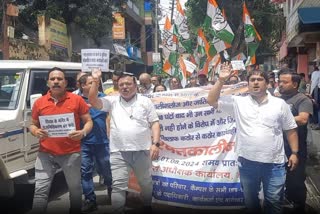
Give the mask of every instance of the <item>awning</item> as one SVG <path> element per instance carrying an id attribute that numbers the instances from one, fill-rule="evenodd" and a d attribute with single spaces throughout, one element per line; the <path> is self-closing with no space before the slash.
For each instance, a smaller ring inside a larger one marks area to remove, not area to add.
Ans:
<path id="1" fill-rule="evenodd" d="M 121 55 L 128 57 L 129 57 L 126 49 L 124 46 L 114 43 L 113 46 L 116 54 Z"/>
<path id="2" fill-rule="evenodd" d="M 303 25 L 304 24 L 320 24 L 320 7 L 310 7 L 306 8 L 299 8 L 298 11 L 299 18 Z"/>
<path id="3" fill-rule="evenodd" d="M 143 64 L 144 65 L 145 64 L 142 59 L 138 58 L 134 60 L 136 61 L 135 62 L 139 64 Z"/>
<path id="4" fill-rule="evenodd" d="M 141 60 L 143 59 L 138 58 L 136 59 L 128 58 L 128 59 L 131 63 L 135 63 L 145 65 L 145 63 Z"/>
<path id="5" fill-rule="evenodd" d="M 145 64 L 142 59 L 138 58 L 134 59 L 121 54 L 113 53 L 111 51 L 110 57 L 110 61 L 121 62 L 127 64 L 131 64 L 133 63 L 145 65 Z"/>

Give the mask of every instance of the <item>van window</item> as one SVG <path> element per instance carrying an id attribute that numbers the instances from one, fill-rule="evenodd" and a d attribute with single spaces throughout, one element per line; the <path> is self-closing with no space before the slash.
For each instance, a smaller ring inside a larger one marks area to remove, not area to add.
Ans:
<path id="1" fill-rule="evenodd" d="M 9 70 L 1 69 L 0 72 L 0 109 L 3 110 L 13 110 L 17 108 L 19 94 L 21 89 L 23 76 L 24 76 L 22 70 Z"/>
<path id="2" fill-rule="evenodd" d="M 30 107 L 30 95 L 35 94 L 42 94 L 42 95 L 46 94 L 49 88 L 47 86 L 48 74 L 48 70 L 31 70 L 30 73 L 28 90 L 27 97 L 27 107 Z M 65 70 L 66 76 L 67 82 L 68 80 L 67 90 L 71 92 L 75 90 L 76 90 L 76 74 L 81 71 L 77 70 Z"/>

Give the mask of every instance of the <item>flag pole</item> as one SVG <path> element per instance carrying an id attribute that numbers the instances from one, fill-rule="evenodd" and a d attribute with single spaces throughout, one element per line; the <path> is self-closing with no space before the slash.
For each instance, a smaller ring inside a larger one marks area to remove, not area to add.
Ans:
<path id="1" fill-rule="evenodd" d="M 155 0 L 155 38 L 154 36 L 155 42 L 155 53 L 158 53 L 158 0 Z"/>
<path id="2" fill-rule="evenodd" d="M 173 24 L 173 20 L 174 8 L 175 0 L 172 0 L 171 5 L 171 24 Z"/>

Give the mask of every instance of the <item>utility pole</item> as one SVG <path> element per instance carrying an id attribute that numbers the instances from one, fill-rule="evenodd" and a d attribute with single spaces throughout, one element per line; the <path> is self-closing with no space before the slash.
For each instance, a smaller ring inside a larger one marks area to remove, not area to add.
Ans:
<path id="1" fill-rule="evenodd" d="M 155 33 L 154 37 L 155 41 L 154 43 L 155 47 L 154 48 L 154 52 L 152 57 L 153 63 L 153 73 L 159 74 L 161 73 L 160 69 L 161 65 L 161 59 L 160 54 L 158 50 L 158 6 L 159 0 L 153 0 L 154 2 L 154 10 L 155 8 L 154 15 L 154 19 L 155 17 L 154 24 L 154 33 Z"/>
<path id="2" fill-rule="evenodd" d="M 155 53 L 158 53 L 158 0 L 155 0 L 155 38 L 154 36 L 155 40 Z"/>
<path id="3" fill-rule="evenodd" d="M 171 24 L 173 24 L 173 20 L 174 10 L 175 0 L 172 0 L 171 3 Z"/>
<path id="4" fill-rule="evenodd" d="M 7 0 L 3 0 L 2 10 L 3 10 L 2 28 L 2 52 L 3 58 L 4 60 L 9 59 L 9 42 L 7 34 L 7 30 L 8 26 L 7 21 L 7 16 L 6 12 L 7 8 Z"/>

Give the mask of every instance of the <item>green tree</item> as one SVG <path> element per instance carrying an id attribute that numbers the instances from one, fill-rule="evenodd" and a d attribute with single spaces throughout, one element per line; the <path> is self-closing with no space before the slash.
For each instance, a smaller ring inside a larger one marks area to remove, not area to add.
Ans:
<path id="1" fill-rule="evenodd" d="M 248 10 L 249 10 L 251 17 L 254 21 L 254 24 L 257 30 L 262 37 L 262 40 L 257 51 L 257 56 L 263 53 L 268 53 L 272 54 L 279 50 L 278 44 L 281 39 L 281 34 L 285 26 L 285 20 L 283 17 L 281 9 L 277 7 L 277 5 L 270 3 L 270 0 L 252 0 L 250 1 L 246 1 Z M 236 0 L 230 1 L 220 0 L 216 0 L 221 9 L 224 8 L 226 15 L 226 17 L 235 35 L 234 42 L 233 40 L 231 55 L 234 56 L 239 53 L 242 52 L 246 53 L 246 47 L 243 34 L 242 11 L 242 6 L 243 0 Z M 206 0 L 198 1 L 200 0 L 188 0 L 186 4 L 186 12 L 190 29 L 193 34 L 197 35 L 197 29 L 202 26 L 206 15 L 207 4 Z"/>
<path id="2" fill-rule="evenodd" d="M 112 0 L 91 0 L 89 1 L 85 0 L 81 0 L 81 6 L 77 10 L 74 17 L 73 21 L 80 26 L 82 34 L 93 39 L 98 47 L 100 44 L 99 39 L 106 35 L 110 32 L 112 25 L 113 21 L 112 14 Z"/>
<path id="3" fill-rule="evenodd" d="M 122 5 L 128 1 L 126 0 L 52 0 L 35 0 L 31 3 L 27 0 L 20 0 L 16 3 L 23 7 L 19 15 L 19 28 L 22 32 L 24 26 L 26 26 L 37 32 L 37 16 L 41 15 L 61 21 L 67 24 L 76 23 L 80 28 L 82 36 L 93 39 L 97 46 L 100 46 L 100 38 L 110 33 L 113 21 L 112 11 L 119 11 L 123 10 Z"/>

